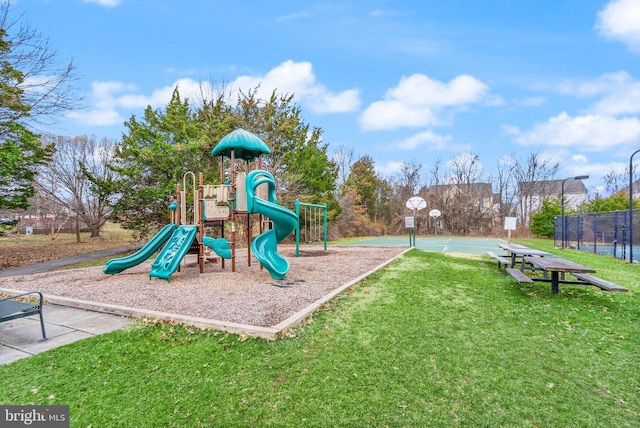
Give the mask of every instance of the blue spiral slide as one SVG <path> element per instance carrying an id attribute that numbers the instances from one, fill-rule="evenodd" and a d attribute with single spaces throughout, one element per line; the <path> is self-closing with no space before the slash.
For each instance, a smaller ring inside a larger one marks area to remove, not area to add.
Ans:
<path id="1" fill-rule="evenodd" d="M 290 267 L 288 261 L 277 252 L 277 245 L 294 231 L 298 223 L 298 216 L 292 211 L 277 204 L 275 182 L 272 174 L 263 170 L 254 170 L 249 173 L 246 180 L 247 198 L 247 208 L 249 213 L 261 214 L 272 220 L 274 227 L 264 232 L 253 239 L 251 246 L 253 254 L 274 279 L 283 280 Z M 268 200 L 261 199 L 256 194 L 257 187 L 264 183 L 268 183 Z"/>

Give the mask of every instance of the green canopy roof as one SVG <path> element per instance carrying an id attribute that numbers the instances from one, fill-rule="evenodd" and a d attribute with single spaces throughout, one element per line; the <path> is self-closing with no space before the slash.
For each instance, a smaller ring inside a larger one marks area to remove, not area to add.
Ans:
<path id="1" fill-rule="evenodd" d="M 249 161 L 253 160 L 262 154 L 268 154 L 272 152 L 269 148 L 259 137 L 252 133 L 243 129 L 238 129 L 224 136 L 212 151 L 213 156 L 221 155 L 231 158 L 231 150 L 234 150 L 235 158 Z"/>

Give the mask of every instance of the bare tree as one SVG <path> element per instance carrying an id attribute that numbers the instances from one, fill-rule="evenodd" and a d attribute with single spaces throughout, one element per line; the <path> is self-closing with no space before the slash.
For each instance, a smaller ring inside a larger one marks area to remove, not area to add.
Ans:
<path id="1" fill-rule="evenodd" d="M 340 145 L 336 153 L 334 154 L 333 159 L 336 164 L 338 168 L 338 188 L 342 187 L 346 183 L 350 173 L 355 157 L 353 149 L 347 149 L 344 145 Z"/>
<path id="2" fill-rule="evenodd" d="M 621 190 L 628 188 L 629 184 L 629 167 L 627 166 L 620 174 L 613 169 L 611 169 L 603 178 L 605 186 L 605 191 L 607 196 L 613 195 Z M 636 172 L 636 168 L 634 164 L 633 176 Z"/>
<path id="3" fill-rule="evenodd" d="M 454 158 L 450 163 L 451 171 L 448 181 L 453 184 L 462 185 L 478 182 L 483 173 L 483 168 L 479 160 L 479 155 L 472 153 L 462 153 Z"/>
<path id="4" fill-rule="evenodd" d="M 521 222 L 528 225 L 533 208 L 537 206 L 540 201 L 538 199 L 542 196 L 553 196 L 548 194 L 551 189 L 545 188 L 547 182 L 555 177 L 559 168 L 559 163 L 554 161 L 550 158 L 541 158 L 538 153 L 531 153 L 525 161 L 517 161 L 515 167 L 515 177 L 518 187 L 520 218 Z"/>
<path id="5" fill-rule="evenodd" d="M 399 179 L 398 183 L 403 192 L 403 196 L 405 200 L 412 196 L 416 195 L 420 188 L 421 180 L 420 172 L 422 168 L 422 164 L 418 163 L 415 159 L 409 162 L 402 162 L 401 166 Z"/>
<path id="6" fill-rule="evenodd" d="M 61 191 L 60 184 L 55 176 L 47 174 L 41 176 L 39 181 L 36 183 L 37 195 L 40 202 L 38 204 L 39 209 L 47 213 L 47 217 L 50 221 L 49 227 L 51 240 L 55 240 L 61 230 L 69 220 L 71 215 L 71 211 L 58 197 L 52 197 L 52 195 L 59 195 Z M 61 221 L 61 217 L 65 218 Z"/>
<path id="7" fill-rule="evenodd" d="M 38 177 L 38 186 L 40 191 L 48 195 L 50 199 L 58 202 L 68 209 L 76 214 L 76 218 L 86 224 L 91 233 L 91 237 L 98 237 L 111 211 L 109 200 L 110 195 L 97 190 L 88 178 L 96 178 L 104 182 L 115 180 L 114 172 L 106 166 L 112 161 L 115 142 L 109 139 L 105 138 L 98 143 L 93 136 L 68 137 L 47 135 L 43 137 L 49 143 L 54 143 L 56 147 L 56 152 L 53 159 L 47 166 L 43 167 Z M 50 183 L 57 183 L 53 188 Z"/>
<path id="8" fill-rule="evenodd" d="M 497 167 L 492 182 L 496 187 L 497 201 L 493 201 L 498 204 L 498 214 L 501 219 L 505 217 L 511 217 L 515 215 L 517 196 L 517 191 L 516 172 L 517 162 L 514 155 L 500 158 L 497 162 Z"/>
<path id="9" fill-rule="evenodd" d="M 487 232 L 491 227 L 493 216 L 493 198 L 492 185 L 484 178 L 484 169 L 477 154 L 471 153 L 462 153 L 454 158 L 450 163 L 451 171 L 445 176 L 446 188 L 442 193 L 447 197 L 443 200 L 445 211 L 443 215 L 443 219 L 453 233 L 462 234 Z"/>
<path id="10" fill-rule="evenodd" d="M 393 194 L 393 201 L 391 204 L 394 208 L 395 214 L 393 224 L 399 232 L 404 228 L 404 218 L 407 214 L 406 201 L 411 197 L 417 195 L 421 187 L 421 182 L 422 178 L 420 172 L 422 168 L 422 164 L 418 163 L 415 159 L 409 162 L 402 162 L 400 172 L 396 179 L 392 180 Z M 422 224 L 423 220 L 420 215 L 416 215 L 418 224 Z M 420 226 L 416 225 L 418 229 Z"/>
<path id="11" fill-rule="evenodd" d="M 10 1 L 3 1 L 0 5 L 0 27 L 6 35 L 8 43 L 7 50 L 3 52 L 1 60 L 11 65 L 22 73 L 21 81 L 18 86 L 22 91 L 22 103 L 29 107 L 28 113 L 29 125 L 48 125 L 52 123 L 64 113 L 78 107 L 81 95 L 73 85 L 75 78 L 73 74 L 74 68 L 73 61 L 62 65 L 58 60 L 58 53 L 52 46 L 49 40 L 25 21 L 23 13 L 12 16 Z M 7 109 L 2 109 L 2 113 L 7 113 Z M 15 120 L 15 117 L 6 119 Z"/>

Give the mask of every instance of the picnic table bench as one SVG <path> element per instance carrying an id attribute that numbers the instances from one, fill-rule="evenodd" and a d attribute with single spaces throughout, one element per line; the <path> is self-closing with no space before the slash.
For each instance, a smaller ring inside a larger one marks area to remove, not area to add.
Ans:
<path id="1" fill-rule="evenodd" d="M 42 341 L 46 340 L 45 326 L 42 312 L 43 302 L 43 297 L 41 292 L 28 292 L 25 293 L 14 295 L 0 299 L 0 322 L 8 321 L 33 315 L 39 315 L 42 333 Z M 29 302 L 27 296 L 31 295 L 37 295 L 38 299 L 36 303 Z"/>
<path id="2" fill-rule="evenodd" d="M 511 260 L 507 259 L 504 257 L 496 255 L 495 253 L 491 251 L 487 251 L 486 254 L 493 259 L 497 261 L 498 266 L 498 270 L 499 269 L 504 266 L 508 266 L 512 264 Z"/>
<path id="3" fill-rule="evenodd" d="M 572 273 L 573 276 L 585 282 L 598 287 L 604 290 L 608 291 L 627 292 L 628 289 L 617 284 L 586 274 Z"/>
<path id="4" fill-rule="evenodd" d="M 519 283 L 533 283 L 534 281 L 531 277 L 527 276 L 524 272 L 519 269 L 513 268 L 505 268 L 505 273 L 513 277 Z"/>

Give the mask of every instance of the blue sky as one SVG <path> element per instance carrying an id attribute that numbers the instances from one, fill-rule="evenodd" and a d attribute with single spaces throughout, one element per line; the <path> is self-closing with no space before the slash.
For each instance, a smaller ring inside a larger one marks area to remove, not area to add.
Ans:
<path id="1" fill-rule="evenodd" d="M 445 163 L 464 153 L 477 154 L 488 175 L 501 157 L 511 155 L 524 158 L 533 152 L 560 162 L 559 178 L 590 174 L 585 184 L 591 191 L 602 185 L 601 177 L 613 169 L 622 173 L 635 149 L 640 149 L 640 0 L 426 0 L 404 1 L 364 0 L 287 1 L 149 0 L 13 0 L 12 7 L 49 39 L 63 62 L 73 58 L 79 78 L 77 85 L 85 94 L 84 107 L 47 131 L 57 134 L 120 138 L 131 115 L 141 116 L 145 106 L 164 107 L 177 84 L 182 96 L 194 98 L 200 82 L 225 83 L 230 90 L 249 89 L 259 84 L 265 96 L 275 89 L 294 94 L 306 122 L 322 128 L 331 153 L 343 146 L 358 156 L 370 155 L 383 175 L 393 174 L 401 162 L 420 162 L 425 176 L 438 158 Z"/>

